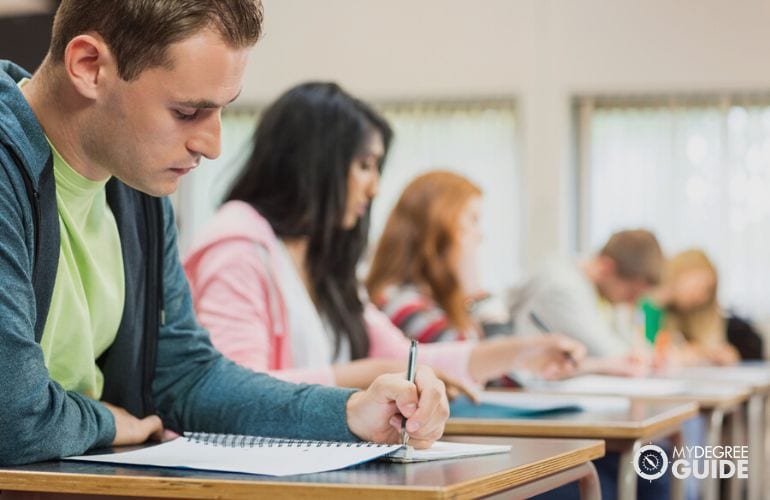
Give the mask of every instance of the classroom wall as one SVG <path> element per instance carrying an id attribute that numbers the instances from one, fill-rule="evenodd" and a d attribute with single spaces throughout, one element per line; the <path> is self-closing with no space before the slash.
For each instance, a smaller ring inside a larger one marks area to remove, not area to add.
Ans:
<path id="1" fill-rule="evenodd" d="M 54 2 L 50 0 L 0 0 L 0 17 L 5 16 L 16 16 L 37 13 L 48 13 L 52 12 L 54 6 Z"/>
<path id="2" fill-rule="evenodd" d="M 770 35 L 770 2 L 763 0 L 611 0 L 487 0 L 476 2 L 453 0 L 323 0 L 265 0 L 265 34 L 251 58 L 241 102 L 266 102 L 293 84 L 309 79 L 334 79 L 367 100 L 501 96 L 516 97 L 519 111 L 524 202 L 523 266 L 528 269 L 547 253 L 574 250 L 576 221 L 572 167 L 570 98 L 576 93 L 622 93 L 767 89 L 770 85 Z"/>

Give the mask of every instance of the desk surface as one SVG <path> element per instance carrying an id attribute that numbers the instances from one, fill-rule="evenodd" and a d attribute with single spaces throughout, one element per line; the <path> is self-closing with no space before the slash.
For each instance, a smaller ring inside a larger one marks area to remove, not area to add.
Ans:
<path id="1" fill-rule="evenodd" d="M 445 439 L 455 441 L 511 444 L 511 453 L 422 463 L 404 464 L 373 462 L 340 471 L 277 478 L 241 474 L 211 473 L 178 469 L 118 466 L 57 461 L 0 469 L 0 489 L 16 491 L 162 497 L 169 498 L 239 498 L 270 497 L 316 498 L 320 496 L 332 496 L 336 499 L 359 499 L 368 497 L 410 499 L 477 497 L 505 490 L 579 465 L 604 455 L 604 442 L 584 440 L 508 438 L 450 437 Z"/>
<path id="2" fill-rule="evenodd" d="M 654 401 L 631 399 L 629 407 L 592 411 L 580 411 L 559 413 L 529 418 L 486 419 L 464 418 L 450 418 L 446 427 L 446 434 L 467 434 L 505 436 L 529 436 L 571 438 L 628 439 L 641 439 L 654 438 L 678 427 L 686 420 L 697 414 L 698 406 L 694 403 L 688 403 L 664 401 Z"/>
<path id="3" fill-rule="evenodd" d="M 716 378 L 711 381 L 706 382 L 701 378 L 693 377 L 693 380 L 685 379 L 687 383 L 687 392 L 682 394 L 659 396 L 633 396 L 634 400 L 655 402 L 654 401 L 682 403 L 696 403 L 700 409 L 731 411 L 749 399 L 754 390 L 750 384 L 741 384 Z M 672 377 L 677 379 L 680 377 Z"/>
<path id="4" fill-rule="evenodd" d="M 756 363 L 754 364 L 745 364 L 729 367 L 696 367 L 679 369 L 667 375 L 669 377 L 673 379 L 678 379 L 704 381 L 736 384 L 748 387 L 754 393 L 770 394 L 770 363 Z"/>
<path id="5" fill-rule="evenodd" d="M 757 391 L 770 391 L 770 370 L 765 374 L 757 372 L 741 378 L 741 374 L 736 372 L 731 373 L 707 371 L 702 374 L 698 371 L 686 369 L 655 379 L 670 378 L 685 384 L 685 392 L 678 394 L 654 395 L 634 395 L 630 396 L 618 388 L 617 392 L 608 393 L 603 391 L 601 393 L 588 390 L 580 393 L 545 389 L 532 389 L 527 392 L 539 393 L 562 394 L 568 397 L 573 397 L 577 395 L 594 396 L 598 395 L 628 397 L 638 400 L 683 403 L 696 403 L 700 409 L 731 411 L 750 398 Z M 768 386 L 756 384 L 762 384 L 766 378 Z M 712 370 L 710 367 L 703 370 Z"/>

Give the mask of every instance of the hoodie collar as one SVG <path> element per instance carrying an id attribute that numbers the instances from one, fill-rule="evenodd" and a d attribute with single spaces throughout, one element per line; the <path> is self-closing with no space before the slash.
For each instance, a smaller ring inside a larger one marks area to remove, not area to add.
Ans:
<path id="1" fill-rule="evenodd" d="M 18 87 L 18 82 L 24 78 L 30 78 L 30 74 L 19 66 L 9 61 L 0 60 L 0 142 L 15 153 L 22 162 L 33 183 L 33 187 L 38 188 L 39 184 L 39 179 L 51 154 L 44 132 L 33 111 Z"/>

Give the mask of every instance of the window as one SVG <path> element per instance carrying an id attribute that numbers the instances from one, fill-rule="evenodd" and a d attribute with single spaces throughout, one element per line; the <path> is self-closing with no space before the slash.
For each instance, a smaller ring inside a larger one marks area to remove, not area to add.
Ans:
<path id="1" fill-rule="evenodd" d="M 387 105 L 379 108 L 394 128 L 395 136 L 383 174 L 378 195 L 373 206 L 370 240 L 373 244 L 382 231 L 388 215 L 406 185 L 415 177 L 430 170 L 439 169 L 449 170 L 465 176 L 478 185 L 483 191 L 481 223 L 484 236 L 479 253 L 480 261 L 481 284 L 488 290 L 499 291 L 515 282 L 518 277 L 520 259 L 520 219 L 521 208 L 516 153 L 516 132 L 513 103 L 509 101 L 449 102 L 421 104 Z"/>
<path id="2" fill-rule="evenodd" d="M 626 99 L 580 98 L 577 105 L 578 118 L 580 247 L 584 251 L 593 251 L 600 247 L 612 232 L 627 227 L 646 227 L 656 232 L 665 251 L 671 253 L 694 247 L 705 249 L 720 271 L 720 299 L 724 305 L 756 319 L 767 319 L 770 308 L 770 136 L 770 96 L 747 97 L 717 96 L 712 98 Z"/>

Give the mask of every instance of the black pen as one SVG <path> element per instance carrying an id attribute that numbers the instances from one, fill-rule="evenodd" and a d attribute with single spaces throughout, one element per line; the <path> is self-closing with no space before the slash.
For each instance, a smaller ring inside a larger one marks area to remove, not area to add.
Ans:
<path id="1" fill-rule="evenodd" d="M 551 331 L 540 318 L 536 315 L 534 311 L 529 311 L 529 317 L 532 322 L 541 332 L 546 333 L 552 332 Z M 571 352 L 565 350 L 563 353 L 566 358 L 574 365 L 577 366 L 577 362 L 572 355 Z"/>
<path id="2" fill-rule="evenodd" d="M 416 371 L 417 341 L 412 339 L 409 351 L 407 370 L 407 380 L 412 383 L 414 383 Z M 406 431 L 406 417 L 402 415 L 401 433 L 402 443 L 406 447 L 408 444 L 409 435 Z"/>

